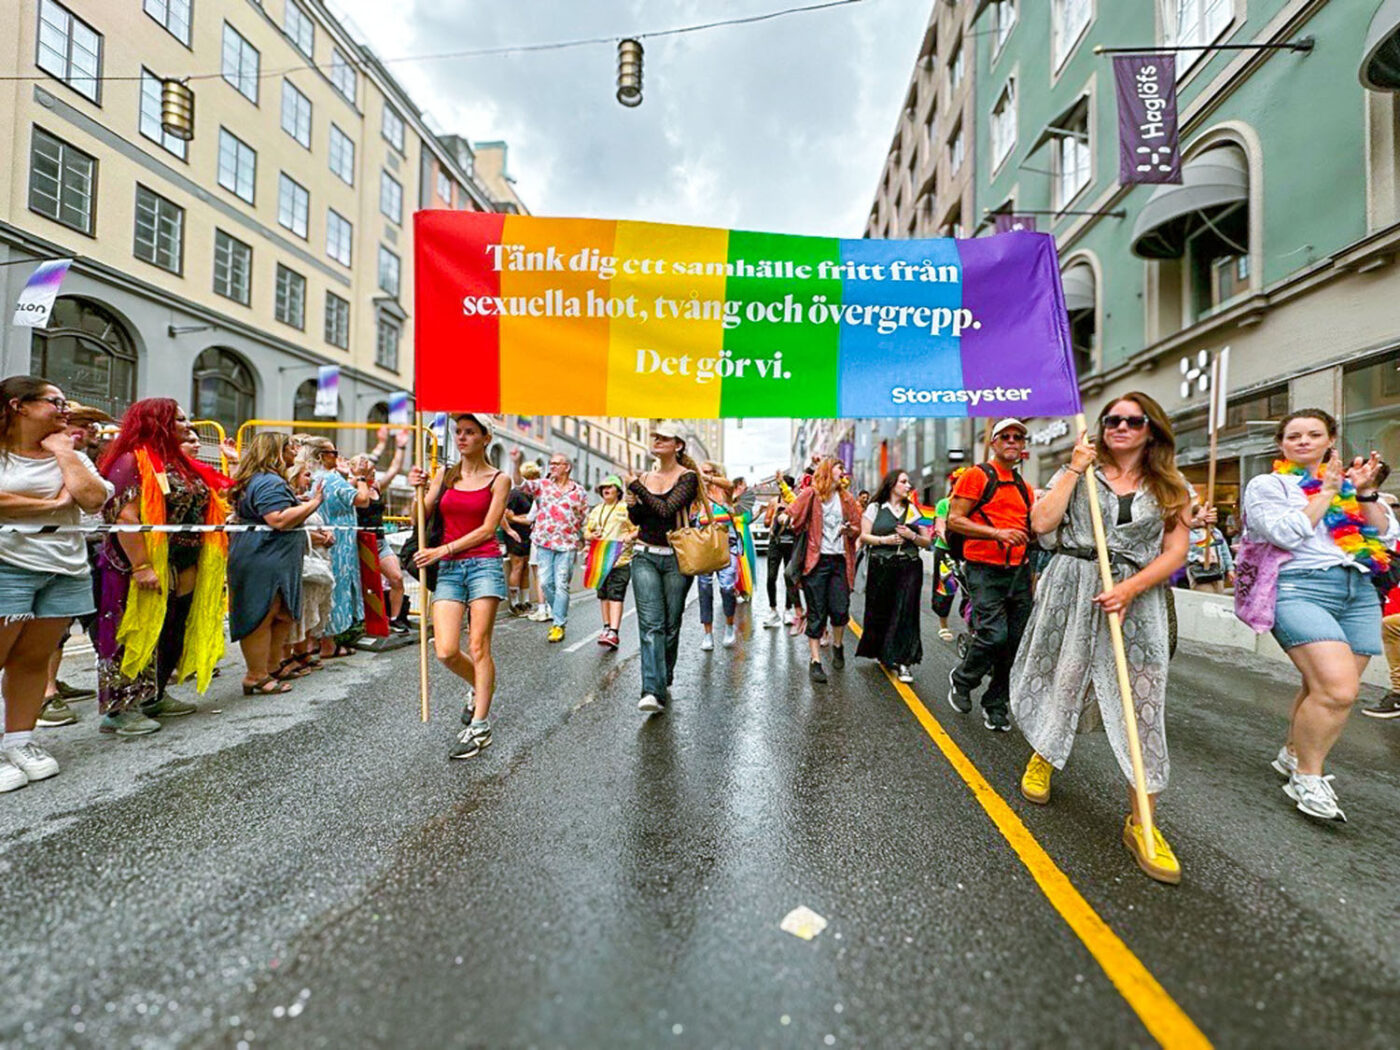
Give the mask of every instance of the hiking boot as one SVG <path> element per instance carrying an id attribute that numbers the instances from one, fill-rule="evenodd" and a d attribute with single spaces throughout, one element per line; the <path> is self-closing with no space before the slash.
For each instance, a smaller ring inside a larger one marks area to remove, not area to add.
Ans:
<path id="1" fill-rule="evenodd" d="M 179 717 L 193 714 L 198 712 L 197 706 L 167 695 L 159 699 L 155 703 L 141 706 L 141 712 L 149 718 L 155 719 Z"/>
<path id="2" fill-rule="evenodd" d="M 828 678 L 820 661 L 811 661 L 809 668 L 809 676 L 811 681 L 816 684 L 827 684 Z"/>
<path id="3" fill-rule="evenodd" d="M 59 766 L 55 759 L 43 748 L 33 743 L 28 743 L 19 747 L 6 749 L 2 752 L 5 759 L 21 771 L 30 783 L 51 777 L 59 773 Z"/>
<path id="4" fill-rule="evenodd" d="M 99 725 L 99 732 L 115 734 L 120 737 L 131 737 L 150 734 L 161 730 L 161 723 L 146 716 L 138 709 L 109 713 L 103 717 Z"/>
<path id="5" fill-rule="evenodd" d="M 487 725 L 483 726 L 471 725 L 460 732 L 456 742 L 449 752 L 449 759 L 463 759 L 473 757 L 477 755 L 492 744 L 491 727 Z"/>
<path id="6" fill-rule="evenodd" d="M 1054 767 L 1034 751 L 1020 782 L 1020 792 L 1027 801 L 1042 805 L 1049 803 L 1051 791 L 1050 784 Z"/>
<path id="7" fill-rule="evenodd" d="M 948 702 L 959 714 L 966 714 L 972 710 L 973 702 L 971 694 L 958 685 L 951 671 L 949 677 L 950 687 L 948 695 Z"/>
<path id="8" fill-rule="evenodd" d="M 1400 691 L 1391 690 L 1375 704 L 1363 708 L 1362 713 L 1367 716 L 1380 719 L 1390 719 L 1400 717 Z"/>
<path id="9" fill-rule="evenodd" d="M 1322 820 L 1346 822 L 1345 813 L 1339 808 L 1336 794 L 1330 782 L 1331 778 L 1320 775 L 1303 774 L 1295 771 L 1282 789 L 1296 804 L 1297 809 L 1309 816 Z"/>
<path id="10" fill-rule="evenodd" d="M 1155 857 L 1149 861 L 1146 852 L 1146 845 L 1142 827 L 1129 816 L 1126 821 L 1123 833 L 1123 841 L 1139 866 L 1148 876 L 1160 882 L 1175 885 L 1181 881 L 1182 870 L 1180 863 L 1154 821 L 1153 828 L 1153 840 L 1155 848 Z"/>
<path id="11" fill-rule="evenodd" d="M 51 728 L 74 724 L 78 721 L 78 716 L 64 702 L 60 695 L 54 695 L 46 700 L 38 716 L 36 726 L 44 728 Z"/>

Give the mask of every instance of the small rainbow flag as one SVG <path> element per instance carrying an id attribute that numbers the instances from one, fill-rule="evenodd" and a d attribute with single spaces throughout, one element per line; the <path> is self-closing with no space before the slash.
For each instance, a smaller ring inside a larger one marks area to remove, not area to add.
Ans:
<path id="1" fill-rule="evenodd" d="M 915 496 L 911 493 L 908 498 L 908 502 L 904 524 L 911 527 L 934 527 L 936 515 L 933 510 L 920 504 Z"/>
<path id="2" fill-rule="evenodd" d="M 598 589 L 616 565 L 623 549 L 625 540 L 606 540 L 598 539 L 591 541 L 585 562 L 583 577 L 583 585 L 590 589 Z"/>
<path id="3" fill-rule="evenodd" d="M 733 514 L 720 504 L 712 503 L 711 510 L 712 520 L 716 523 L 729 525 L 734 531 L 740 542 L 740 556 L 737 561 L 737 569 L 735 590 L 737 594 L 749 596 L 755 593 L 756 567 L 756 559 L 750 527 L 751 516 L 743 513 Z"/>

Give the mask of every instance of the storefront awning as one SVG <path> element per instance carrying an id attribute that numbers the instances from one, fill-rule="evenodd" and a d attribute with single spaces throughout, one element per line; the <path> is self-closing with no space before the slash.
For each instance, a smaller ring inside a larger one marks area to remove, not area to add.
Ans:
<path id="1" fill-rule="evenodd" d="M 1366 88 L 1377 91 L 1400 92 L 1400 0 L 1383 0 L 1370 23 L 1363 48 L 1363 56 L 1359 71 L 1360 81 Z"/>
<path id="2" fill-rule="evenodd" d="M 1064 293 L 1066 310 L 1070 313 L 1094 309 L 1096 302 L 1096 284 L 1093 271 L 1087 263 L 1075 263 L 1062 273 L 1062 284 Z"/>
<path id="3" fill-rule="evenodd" d="M 1176 259 L 1184 254 L 1187 237 L 1203 222 L 1234 206 L 1247 201 L 1249 196 L 1247 163 L 1241 150 L 1234 146 L 1221 146 L 1197 155 L 1182 166 L 1182 184 L 1162 186 L 1156 190 L 1138 215 L 1133 230 L 1132 251 L 1140 257 L 1151 259 Z"/>

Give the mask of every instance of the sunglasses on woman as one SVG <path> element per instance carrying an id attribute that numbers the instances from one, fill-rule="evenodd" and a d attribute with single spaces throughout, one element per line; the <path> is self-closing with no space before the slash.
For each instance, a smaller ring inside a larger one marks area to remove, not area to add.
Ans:
<path id="1" fill-rule="evenodd" d="M 60 412 L 66 412 L 70 403 L 65 398 L 57 396 L 32 396 L 23 399 L 26 401 L 34 401 L 45 402 L 53 406 Z"/>
<path id="2" fill-rule="evenodd" d="M 1115 429 L 1124 424 L 1131 430 L 1140 430 L 1148 424 L 1148 417 L 1144 415 L 1126 415 L 1110 414 L 1103 417 L 1101 421 L 1104 429 L 1109 430 Z"/>

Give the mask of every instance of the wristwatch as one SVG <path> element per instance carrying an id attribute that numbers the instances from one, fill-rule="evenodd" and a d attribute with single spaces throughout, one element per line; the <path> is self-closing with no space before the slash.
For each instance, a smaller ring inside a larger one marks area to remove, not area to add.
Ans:
<path id="1" fill-rule="evenodd" d="M 1369 503 L 1378 502 L 1380 498 L 1380 491 L 1375 491 L 1365 495 L 1359 494 L 1356 497 L 1358 503 Z"/>

